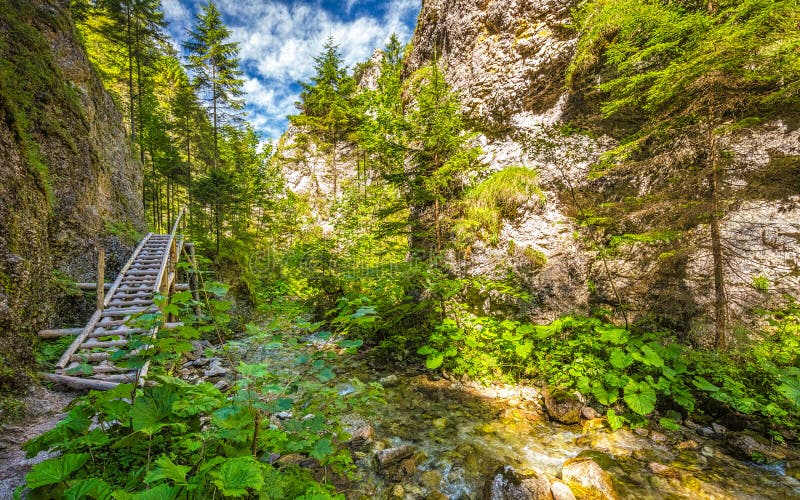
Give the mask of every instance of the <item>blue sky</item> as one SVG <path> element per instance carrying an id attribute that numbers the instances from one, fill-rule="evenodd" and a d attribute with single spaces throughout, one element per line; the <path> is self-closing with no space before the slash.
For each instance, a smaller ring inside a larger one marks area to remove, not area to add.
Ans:
<path id="1" fill-rule="evenodd" d="M 248 119 L 266 140 L 277 139 L 286 127 L 286 115 L 295 113 L 294 103 L 298 98 L 299 90 L 298 81 L 307 81 L 313 73 L 313 58 L 319 54 L 329 35 L 339 44 L 344 60 L 350 67 L 369 58 L 375 49 L 384 47 L 391 32 L 396 32 L 404 43 L 410 39 L 420 6 L 420 0 L 341 0 L 296 1 L 276 0 L 216 0 L 226 23 L 232 30 L 232 39 L 240 43 L 240 57 L 245 76 L 245 85 Z M 178 46 L 186 37 L 186 31 L 193 24 L 195 15 L 207 0 L 162 0 L 169 32 Z"/>

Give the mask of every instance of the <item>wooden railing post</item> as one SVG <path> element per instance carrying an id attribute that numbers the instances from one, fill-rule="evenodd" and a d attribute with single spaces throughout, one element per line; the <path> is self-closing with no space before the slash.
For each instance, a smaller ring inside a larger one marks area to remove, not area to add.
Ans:
<path id="1" fill-rule="evenodd" d="M 105 254 L 104 247 L 98 244 L 98 251 L 97 274 L 96 284 L 97 304 L 97 310 L 101 311 L 104 309 L 105 289 L 104 277 L 105 265 Z"/>

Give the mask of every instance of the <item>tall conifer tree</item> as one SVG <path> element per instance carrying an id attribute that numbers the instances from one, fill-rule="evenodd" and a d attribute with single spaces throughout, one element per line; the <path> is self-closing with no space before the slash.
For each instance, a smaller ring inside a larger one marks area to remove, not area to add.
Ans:
<path id="1" fill-rule="evenodd" d="M 197 17 L 195 28 L 189 31 L 189 38 L 183 45 L 189 52 L 189 66 L 194 75 L 194 83 L 197 88 L 207 93 L 211 109 L 214 150 L 214 166 L 217 167 L 219 159 L 219 131 L 221 123 L 237 116 L 234 112 L 242 109 L 243 103 L 239 98 L 243 93 L 242 71 L 238 59 L 239 48 L 238 43 L 229 41 L 231 31 L 224 23 L 220 12 L 213 1 L 205 6 Z"/>

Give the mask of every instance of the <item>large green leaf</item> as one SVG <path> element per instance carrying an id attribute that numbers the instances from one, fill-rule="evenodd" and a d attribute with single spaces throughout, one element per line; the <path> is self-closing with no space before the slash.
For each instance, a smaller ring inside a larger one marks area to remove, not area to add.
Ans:
<path id="1" fill-rule="evenodd" d="M 796 376 L 792 376 L 790 377 L 782 377 L 782 383 L 777 389 L 796 406 L 800 406 L 800 379 Z"/>
<path id="2" fill-rule="evenodd" d="M 98 478 L 88 478 L 79 480 L 72 483 L 70 488 L 65 493 L 65 500 L 83 500 L 91 498 L 97 500 L 106 500 L 112 498 L 113 490 L 109 484 Z"/>
<path id="3" fill-rule="evenodd" d="M 618 389 L 614 388 L 606 388 L 603 383 L 598 383 L 592 387 L 592 393 L 601 405 L 607 406 L 612 404 L 618 400 L 619 394 Z"/>
<path id="4" fill-rule="evenodd" d="M 655 391 L 648 383 L 638 383 L 631 379 L 624 388 L 624 400 L 631 410 L 640 415 L 646 415 L 650 413 L 655 409 L 656 397 Z"/>
<path id="5" fill-rule="evenodd" d="M 617 415 L 613 409 L 607 409 L 607 420 L 612 430 L 616 430 L 622 428 L 626 420 L 624 417 Z"/>
<path id="6" fill-rule="evenodd" d="M 441 366 L 443 362 L 444 358 L 443 354 L 439 353 L 434 355 L 429 356 L 426 360 L 426 367 L 429 369 L 435 369 Z"/>
<path id="7" fill-rule="evenodd" d="M 532 342 L 527 341 L 517 344 L 515 347 L 515 351 L 518 356 L 523 359 L 527 359 L 530 355 L 534 347 Z"/>
<path id="8" fill-rule="evenodd" d="M 165 483 L 143 491 L 135 493 L 131 498 L 131 500 L 172 500 L 176 498 L 182 488 L 178 487 L 173 487 Z"/>
<path id="9" fill-rule="evenodd" d="M 660 355 L 651 347 L 647 345 L 643 345 L 641 348 L 641 354 L 637 352 L 633 352 L 632 355 L 635 360 L 639 361 L 648 366 L 651 366 L 659 368 L 664 366 L 664 362 Z"/>
<path id="10" fill-rule="evenodd" d="M 264 486 L 264 479 L 259 466 L 251 456 L 242 457 L 227 459 L 218 469 L 212 472 L 213 484 L 217 486 L 224 495 L 229 496 L 242 496 L 247 494 L 248 488 L 258 491 Z"/>
<path id="11" fill-rule="evenodd" d="M 28 487 L 33 489 L 53 484 L 57 484 L 69 478 L 71 474 L 82 467 L 91 456 L 88 454 L 66 454 L 47 460 L 34 466 L 31 471 L 26 476 L 26 482 Z"/>
<path id="12" fill-rule="evenodd" d="M 154 387 L 137 399 L 132 408 L 130 413 L 133 429 L 135 431 L 141 431 L 146 434 L 151 435 L 158 431 L 162 426 L 160 422 L 172 414 L 172 406 L 177 398 L 175 387 L 164 385 L 160 385 Z"/>
<path id="13" fill-rule="evenodd" d="M 317 441 L 314 446 L 310 453 L 310 456 L 320 461 L 335 451 L 330 438 L 324 438 Z"/>
<path id="14" fill-rule="evenodd" d="M 720 390 L 720 388 L 713 384 L 703 377 L 697 376 L 692 381 L 693 385 L 699 389 L 708 392 L 716 392 Z"/>
<path id="15" fill-rule="evenodd" d="M 601 333 L 600 338 L 601 341 L 619 345 L 622 345 L 626 343 L 628 339 L 628 332 L 624 329 L 603 325 L 605 326 L 598 326 L 596 329 L 597 332 Z"/>
<path id="16" fill-rule="evenodd" d="M 626 368 L 632 363 L 633 359 L 630 355 L 626 354 L 622 349 L 618 348 L 613 348 L 611 352 L 609 359 L 610 364 L 615 368 L 621 370 Z"/>
<path id="17" fill-rule="evenodd" d="M 160 456 L 155 462 L 156 467 L 149 471 L 144 480 L 147 484 L 159 481 L 164 479 L 173 481 L 177 485 L 181 485 L 186 484 L 186 474 L 191 470 L 191 466 L 185 466 L 176 464 L 166 456 Z"/>

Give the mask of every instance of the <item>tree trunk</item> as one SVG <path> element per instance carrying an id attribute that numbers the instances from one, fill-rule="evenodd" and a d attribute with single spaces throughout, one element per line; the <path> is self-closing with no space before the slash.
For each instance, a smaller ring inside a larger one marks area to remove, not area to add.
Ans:
<path id="1" fill-rule="evenodd" d="M 127 32 L 126 41 L 128 52 L 128 65 L 129 73 L 128 77 L 129 97 L 130 130 L 131 132 L 131 141 L 134 145 L 136 141 L 135 114 L 134 97 L 133 68 L 133 43 L 131 29 L 132 31 L 131 7 L 127 6 L 126 10 L 127 20 Z"/>
<path id="2" fill-rule="evenodd" d="M 723 351 L 726 347 L 727 311 L 727 297 L 725 287 L 725 280 L 723 254 L 720 226 L 720 219 L 721 213 L 719 195 L 719 184 L 720 168 L 717 149 L 718 143 L 712 127 L 710 125 L 708 135 L 708 140 L 710 164 L 710 171 L 708 177 L 711 211 L 710 230 L 713 266 L 715 298 L 714 302 L 715 316 L 715 348 Z"/>
<path id="3" fill-rule="evenodd" d="M 138 123 L 141 128 L 142 124 L 142 92 L 141 69 L 141 43 L 139 30 L 137 25 L 135 36 L 136 48 L 137 48 L 135 57 L 136 63 L 137 109 Z M 145 158 L 144 149 L 141 143 L 141 129 L 140 132 L 140 142 L 139 146 L 140 154 L 140 159 L 143 165 L 145 164 Z"/>
<path id="4" fill-rule="evenodd" d="M 212 88 L 213 128 L 214 150 L 214 166 L 216 169 L 218 161 L 218 128 L 217 105 L 217 93 L 216 72 L 216 68 L 214 64 L 212 64 Z"/>

